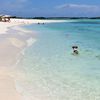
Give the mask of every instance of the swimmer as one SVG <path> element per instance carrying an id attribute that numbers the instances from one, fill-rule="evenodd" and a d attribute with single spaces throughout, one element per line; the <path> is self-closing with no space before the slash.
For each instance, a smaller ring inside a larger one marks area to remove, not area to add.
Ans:
<path id="1" fill-rule="evenodd" d="M 72 46 L 73 50 L 73 54 L 79 54 L 78 49 L 77 51 L 78 47 L 79 46 Z"/>

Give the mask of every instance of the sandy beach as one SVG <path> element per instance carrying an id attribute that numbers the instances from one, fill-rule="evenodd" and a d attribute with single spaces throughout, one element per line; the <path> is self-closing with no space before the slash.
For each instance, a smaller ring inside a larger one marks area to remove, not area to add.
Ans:
<path id="1" fill-rule="evenodd" d="M 18 59 L 22 54 L 20 53 L 27 44 L 27 42 L 31 35 L 32 38 L 31 32 L 25 30 L 18 27 L 19 25 L 30 24 L 32 24 L 23 20 L 21 20 L 11 19 L 11 22 L 0 22 L 0 99 L 5 100 L 25 100 L 21 97 L 23 96 L 16 90 L 15 81 L 13 76 L 14 76 L 14 72 L 13 72 L 14 68 L 16 64 Z M 26 35 L 27 32 L 30 35 Z M 13 73 L 12 75 L 12 71 Z M 25 34 L 22 34 L 23 33 Z"/>
<path id="2" fill-rule="evenodd" d="M 16 63 L 18 63 L 18 59 L 23 55 L 21 52 L 26 46 L 30 46 L 32 44 L 36 42 L 35 33 L 36 35 L 35 31 L 34 33 L 30 31 L 20 28 L 19 26 L 28 24 L 37 23 L 44 23 L 57 22 L 54 20 L 47 21 L 45 20 L 36 20 L 20 19 L 11 19 L 11 21 L 9 22 L 0 22 L 0 100 L 2 97 L 2 100 L 24 100 L 22 94 L 17 91 L 16 88 L 15 83 L 14 74 L 16 74 L 16 72 L 14 70 L 16 66 Z M 59 20 L 58 22 L 60 22 Z"/>

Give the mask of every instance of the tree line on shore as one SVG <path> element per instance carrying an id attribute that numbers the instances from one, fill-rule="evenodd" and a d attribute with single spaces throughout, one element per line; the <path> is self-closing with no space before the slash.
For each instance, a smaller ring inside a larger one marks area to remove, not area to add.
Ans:
<path id="1" fill-rule="evenodd" d="M 11 18 L 24 19 L 100 19 L 100 17 L 22 17 L 14 16 L 9 17 Z M 0 22 L 2 20 L 2 16 L 0 16 Z"/>

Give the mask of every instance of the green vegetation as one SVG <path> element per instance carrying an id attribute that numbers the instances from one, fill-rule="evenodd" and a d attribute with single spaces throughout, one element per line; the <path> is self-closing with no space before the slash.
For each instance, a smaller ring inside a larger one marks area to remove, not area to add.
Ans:
<path id="1" fill-rule="evenodd" d="M 0 15 L 0 21 L 2 21 L 2 17 Z"/>
<path id="2" fill-rule="evenodd" d="M 16 16 L 12 16 L 11 18 L 24 19 L 42 19 L 40 20 L 45 19 L 54 20 L 52 19 L 57 20 L 62 20 L 75 19 L 100 19 L 100 17 L 22 17 Z M 1 15 L 0 17 L 0 22 L 1 20 Z"/>
<path id="3" fill-rule="evenodd" d="M 45 17 L 35 17 L 32 19 L 48 19 Z"/>

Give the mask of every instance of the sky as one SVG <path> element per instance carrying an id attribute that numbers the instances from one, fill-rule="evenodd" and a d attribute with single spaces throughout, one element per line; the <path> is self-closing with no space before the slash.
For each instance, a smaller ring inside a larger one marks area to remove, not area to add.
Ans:
<path id="1" fill-rule="evenodd" d="M 25 17 L 96 17 L 100 16 L 100 0 L 0 0 L 0 14 L 4 14 L 16 16 Z"/>

